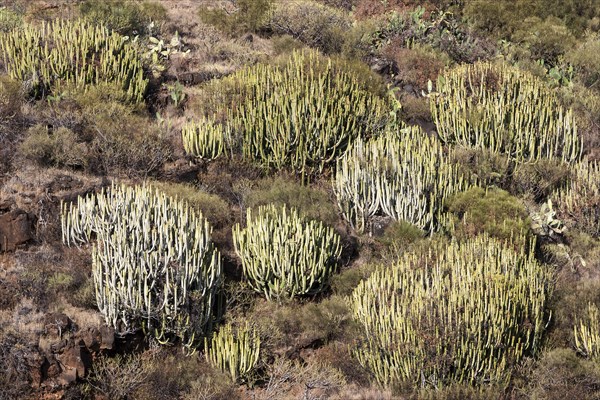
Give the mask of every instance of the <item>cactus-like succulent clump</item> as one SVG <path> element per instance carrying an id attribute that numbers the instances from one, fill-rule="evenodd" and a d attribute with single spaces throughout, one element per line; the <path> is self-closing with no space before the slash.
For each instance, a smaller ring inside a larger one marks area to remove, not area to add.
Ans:
<path id="1" fill-rule="evenodd" d="M 83 88 L 87 85 L 105 82 L 116 82 L 130 99 L 137 102 L 142 101 L 149 81 L 144 76 L 143 66 L 138 52 L 128 39 L 101 26 L 97 26 L 83 21 L 56 20 L 38 25 L 26 24 L 5 33 L 0 33 L 0 57 L 9 76 L 24 81 L 36 96 L 56 93 L 61 85 L 72 85 Z"/>
<path id="2" fill-rule="evenodd" d="M 447 247 L 437 246 L 427 254 L 404 254 L 395 265 L 378 270 L 359 284 L 350 299 L 354 317 L 364 327 L 365 341 L 353 351 L 359 362 L 373 373 L 378 383 L 385 386 L 407 383 L 423 387 L 438 387 L 453 383 L 503 383 L 508 376 L 510 367 L 525 356 L 538 351 L 541 336 L 546 324 L 545 308 L 549 294 L 551 278 L 549 271 L 535 260 L 532 250 L 518 252 L 504 243 L 486 236 L 479 236 L 462 243 L 453 242 Z"/>
<path id="3" fill-rule="evenodd" d="M 242 153 L 243 157 L 268 169 L 278 170 L 288 168 L 305 176 L 321 171 L 345 151 L 352 141 L 368 132 L 381 121 L 386 111 L 385 101 L 361 87 L 356 76 L 339 68 L 330 60 L 313 51 L 295 52 L 283 66 L 260 64 L 243 70 L 214 84 L 234 93 L 235 100 L 226 118 L 225 127 L 229 140 L 228 147 Z M 213 142 L 221 137 L 219 130 L 202 128 L 194 130 L 184 130 L 183 138 L 186 150 L 190 154 L 201 158 L 210 153 Z M 196 143 L 204 144 L 199 148 Z M 212 136 L 212 140 L 203 140 Z"/>
<path id="4" fill-rule="evenodd" d="M 301 217 L 295 208 L 280 207 L 270 204 L 258 208 L 255 215 L 251 208 L 247 210 L 247 227 L 243 229 L 238 224 L 233 227 L 233 240 L 236 252 L 241 259 L 244 273 L 250 286 L 256 291 L 265 295 L 268 300 L 280 300 L 306 294 L 317 293 L 323 289 L 334 270 L 341 253 L 340 237 L 332 228 L 324 226 L 322 222 Z"/>
<path id="5" fill-rule="evenodd" d="M 574 176 L 566 188 L 558 191 L 555 195 L 561 219 L 566 220 L 572 220 L 574 225 L 579 229 L 595 237 L 600 237 L 600 162 L 595 161 L 591 161 L 586 158 L 574 166 Z"/>
<path id="6" fill-rule="evenodd" d="M 77 203 L 63 204 L 61 217 L 63 242 L 68 245 L 81 244 L 97 239 L 92 251 L 93 265 L 92 269 L 97 304 L 107 323 L 122 334 L 142 329 L 163 343 L 177 337 L 187 346 L 194 346 L 196 333 L 204 334 L 209 330 L 215 301 L 222 274 L 220 255 L 211 242 L 211 228 L 201 213 L 195 211 L 179 200 L 174 199 L 146 186 L 130 187 L 114 185 L 108 190 L 78 198 Z"/>
<path id="7" fill-rule="evenodd" d="M 376 215 L 382 215 L 412 223 L 420 228 L 432 231 L 438 228 L 438 223 L 441 217 L 443 201 L 450 195 L 466 188 L 467 184 L 458 171 L 458 167 L 449 163 L 441 142 L 434 137 L 429 136 L 417 127 L 400 128 L 397 132 L 390 131 L 369 141 L 357 140 L 347 153 L 338 159 L 333 185 L 338 204 L 344 216 L 359 233 L 368 229 L 369 221 Z"/>
<path id="8" fill-rule="evenodd" d="M 543 158 L 557 158 L 569 162 L 579 159 L 581 155 L 581 141 L 577 134 L 576 124 L 572 112 L 563 108 L 558 101 L 555 92 L 546 87 L 542 81 L 528 73 L 504 64 L 477 63 L 473 65 L 462 65 L 441 75 L 437 82 L 437 93 L 431 96 L 431 112 L 442 141 L 481 148 L 505 154 L 518 162 L 534 162 Z"/>
<path id="9" fill-rule="evenodd" d="M 585 314 L 574 327 L 574 332 L 575 346 L 578 352 L 584 356 L 594 359 L 600 359 L 600 311 L 596 305 L 590 302 L 585 310 Z"/>
<path id="10" fill-rule="evenodd" d="M 225 151 L 226 137 L 226 133 L 223 125 L 217 123 L 211 118 L 202 117 L 200 120 L 187 122 L 182 129 L 182 137 L 185 152 L 203 160 L 212 160 L 217 158 Z"/>
<path id="11" fill-rule="evenodd" d="M 225 325 L 209 340 L 205 337 L 205 348 L 207 360 L 215 367 L 225 372 L 229 373 L 234 382 L 245 378 L 252 370 L 256 365 L 259 359 L 261 342 L 259 334 L 255 329 L 251 329 L 248 323 L 234 329 L 231 324 Z"/>

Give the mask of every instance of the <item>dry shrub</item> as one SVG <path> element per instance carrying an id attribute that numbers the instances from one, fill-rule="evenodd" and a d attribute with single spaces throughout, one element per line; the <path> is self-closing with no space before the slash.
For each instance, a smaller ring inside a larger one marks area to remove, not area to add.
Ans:
<path id="1" fill-rule="evenodd" d="M 563 21 L 555 17 L 551 16 L 543 20 L 538 17 L 532 17 L 526 18 L 523 22 L 523 27 L 512 34 L 512 40 L 521 44 L 528 49 L 531 58 L 535 60 L 542 60 L 548 65 L 552 66 L 557 65 L 560 56 L 573 47 L 576 43 L 575 39 Z"/>
<path id="2" fill-rule="evenodd" d="M 122 356 L 118 355 L 113 358 L 106 357 L 99 357 L 94 361 L 92 370 L 87 380 L 88 384 L 98 393 L 103 395 L 110 399 L 121 400 L 125 400 L 129 398 L 148 380 L 149 376 L 148 366 L 142 359 L 140 355 Z"/>
<path id="3" fill-rule="evenodd" d="M 291 2 L 281 2 L 271 15 L 268 24 L 269 28 L 277 35 L 289 35 L 310 47 L 319 49 L 327 54 L 339 53 L 345 40 L 345 32 L 351 28 L 351 21 L 347 14 L 338 9 L 323 5 L 310 0 L 302 0 Z"/>
<path id="4" fill-rule="evenodd" d="M 319 2 L 327 6 L 334 7 L 350 11 L 355 7 L 358 1 L 359 0 L 316 0 Z"/>
<path id="5" fill-rule="evenodd" d="M 554 191 L 564 186 L 571 176 L 569 165 L 557 160 L 548 159 L 546 160 L 540 160 L 536 163 L 532 164 L 520 164 L 515 167 L 512 176 L 512 181 L 509 190 L 516 195 L 520 195 L 526 198 L 530 198 L 539 202 L 544 200 L 550 196 Z"/>
<path id="6" fill-rule="evenodd" d="M 21 134 L 22 111 L 21 110 L 24 100 L 24 92 L 21 83 L 2 74 L 0 77 L 0 175 L 4 172 L 9 170 L 15 153 L 15 145 L 20 138 Z"/>
<path id="7" fill-rule="evenodd" d="M 359 391 L 359 386 L 363 391 L 370 386 L 371 378 L 371 373 L 361 366 L 351 354 L 347 343 L 339 342 L 331 342 L 325 346 L 315 350 L 313 356 L 321 362 L 335 366 L 343 375 L 345 380 L 350 384 L 356 386 L 354 390 Z M 345 398 L 338 394 L 339 398 Z"/>
<path id="8" fill-rule="evenodd" d="M 3 327 L 0 327 L 0 369 L 2 372 L 0 375 L 0 398 L 5 399 L 12 399 L 23 398 L 31 393 L 34 382 L 30 373 L 36 362 L 41 362 L 40 357 L 35 350 L 35 345 L 27 342 L 19 333 L 8 327 Z"/>
<path id="9" fill-rule="evenodd" d="M 411 48 L 404 48 L 397 40 L 382 50 L 383 54 L 394 61 L 397 66 L 398 72 L 395 78 L 399 85 L 411 85 L 419 93 L 427 90 L 428 81 L 435 82 L 439 74 L 444 68 L 450 64 L 448 57 L 427 46 L 415 46 Z"/>
<path id="10" fill-rule="evenodd" d="M 294 361 L 277 357 L 273 363 L 267 366 L 267 371 L 268 377 L 264 386 L 254 391 L 254 395 L 257 400 L 277 399 L 288 400 L 303 398 L 304 399 L 321 399 L 330 398 L 346 385 L 344 378 L 337 368 L 329 364 L 311 359 L 304 363 L 298 360 Z"/>
<path id="11" fill-rule="evenodd" d="M 19 157 L 28 162 L 33 162 L 41 166 L 83 168 L 86 166 L 88 149 L 85 143 L 78 143 L 78 138 L 69 128 L 61 127 L 51 132 L 46 126 L 40 125 L 35 125 L 28 130 L 25 134 L 25 138 L 19 146 Z"/>
<path id="12" fill-rule="evenodd" d="M 239 398 L 235 392 L 235 384 L 230 380 L 228 375 L 214 369 L 204 361 L 204 357 L 198 354 L 190 356 L 182 355 L 178 349 L 157 348 L 144 353 L 140 357 L 145 367 L 146 378 L 140 386 L 135 389 L 131 397 L 132 399 L 155 400 L 165 400 L 192 399 L 196 400 L 209 399 L 216 400 L 220 399 L 233 400 Z"/>
<path id="13" fill-rule="evenodd" d="M 414 0 L 390 0 L 386 1 L 372 0 L 357 0 L 355 11 L 356 16 L 359 18 L 366 18 L 381 15 L 393 11 L 400 12 L 404 12 L 418 6 L 425 6 L 431 9 L 432 8 L 430 3 L 434 3 L 437 1 L 426 2 Z"/>
<path id="14" fill-rule="evenodd" d="M 39 124 L 29 131 L 21 149 L 23 156 L 42 165 L 51 165 L 75 167 L 96 174 L 121 175 L 133 177 L 142 177 L 155 175 L 159 173 L 164 163 L 170 159 L 173 150 L 164 129 L 148 117 L 140 105 L 134 105 L 127 102 L 122 91 L 113 84 L 102 84 L 88 87 L 83 90 L 67 88 L 61 97 L 49 104 L 40 101 L 35 109 L 30 110 L 30 117 Z"/>
<path id="15" fill-rule="evenodd" d="M 582 83 L 586 87 L 594 87 L 600 91 L 600 61 L 600 35 L 596 34 L 588 37 L 579 45 L 568 51 L 565 56 L 567 62 L 573 65 L 576 75 L 576 79 Z"/>
<path id="16" fill-rule="evenodd" d="M 225 33 L 231 35 L 239 35 L 245 32 L 255 32 L 261 29 L 266 22 L 268 14 L 272 7 L 274 2 L 273 0 L 237 0 L 233 1 L 222 2 L 211 7 L 201 6 L 198 11 L 200 18 L 203 22 L 214 26 Z"/>
<path id="17" fill-rule="evenodd" d="M 157 25 L 162 25 L 166 20 L 166 9 L 158 3 L 145 1 L 143 2 L 133 1 L 113 0 L 109 2 L 100 0 L 86 0 L 79 4 L 79 11 L 84 18 L 97 23 L 101 23 L 107 26 L 107 27 L 124 35 L 132 35 L 150 33 L 147 27 L 152 21 Z"/>
<path id="18" fill-rule="evenodd" d="M 600 367 L 597 363 L 579 358 L 572 349 L 565 348 L 557 348 L 543 353 L 532 374 L 529 384 L 530 390 L 528 398 L 533 399 L 557 400 L 570 399 L 600 399 Z"/>

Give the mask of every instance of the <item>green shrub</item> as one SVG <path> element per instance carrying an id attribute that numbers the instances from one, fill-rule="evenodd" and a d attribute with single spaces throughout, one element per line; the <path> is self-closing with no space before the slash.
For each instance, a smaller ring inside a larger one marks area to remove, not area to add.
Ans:
<path id="1" fill-rule="evenodd" d="M 19 147 L 19 154 L 28 161 L 32 161 L 42 166 L 69 167 L 81 168 L 86 166 L 88 160 L 87 147 L 84 143 L 79 143 L 77 136 L 70 130 L 64 127 L 60 127 L 53 131 L 41 125 L 37 125 L 27 130 L 25 138 Z"/>
<path id="2" fill-rule="evenodd" d="M 550 17 L 556 20 L 560 20 L 576 35 L 582 34 L 589 22 L 600 15 L 600 8 L 592 1 L 568 0 L 507 0 L 500 2 L 482 2 L 475 0 L 466 0 L 463 12 L 466 19 L 478 29 L 491 33 L 499 37 L 507 39 L 517 30 L 521 29 L 525 31 L 528 25 L 527 18 L 532 17 L 543 19 Z"/>
<path id="3" fill-rule="evenodd" d="M 118 334 L 126 334 L 141 330 L 164 343 L 178 338 L 185 346 L 194 347 L 197 343 L 197 336 L 210 332 L 217 292 L 221 283 L 221 269 L 220 255 L 211 242 L 211 228 L 200 212 L 190 209 L 185 202 L 167 196 L 147 187 L 129 187 L 113 185 L 109 190 L 78 199 L 76 204 L 61 204 L 61 222 L 64 244 L 77 245 L 97 239 L 92 251 L 92 271 L 98 307 L 108 325 L 113 327 Z"/>
<path id="4" fill-rule="evenodd" d="M 140 2 L 133 1 L 115 0 L 108 2 L 101 0 L 86 0 L 79 5 L 80 12 L 83 17 L 90 22 L 103 24 L 110 29 L 125 35 L 134 35 L 147 33 L 147 27 L 150 22 L 157 24 L 166 21 L 166 11 L 164 7 L 158 3 L 154 2 Z"/>
<path id="5" fill-rule="evenodd" d="M 211 225 L 216 228 L 224 228 L 229 226 L 232 218 L 230 208 L 227 202 L 220 197 L 202 190 L 190 185 L 177 183 L 153 181 L 148 184 L 169 196 L 184 201 L 193 209 L 197 212 L 202 213 Z"/>
<path id="6" fill-rule="evenodd" d="M 512 35 L 513 41 L 517 42 L 528 49 L 530 53 L 530 57 L 536 60 L 543 60 L 546 65 L 555 66 L 557 65 L 561 56 L 575 45 L 575 39 L 569 30 L 561 20 L 555 17 L 549 17 L 544 20 L 538 17 L 528 17 L 523 22 L 523 28 L 517 31 Z"/>
<path id="7" fill-rule="evenodd" d="M 377 241 L 382 244 L 388 252 L 396 255 L 400 255 L 404 251 L 412 244 L 424 238 L 425 232 L 409 222 L 403 221 L 395 221 L 388 225 L 385 229 L 382 236 Z"/>
<path id="8" fill-rule="evenodd" d="M 23 21 L 21 15 L 6 7 L 0 7 L 0 32 L 7 32 L 21 25 Z"/>
<path id="9" fill-rule="evenodd" d="M 576 75 L 576 79 L 582 83 L 586 87 L 594 87 L 600 91 L 600 60 L 600 35 L 596 34 L 597 35 L 591 35 L 587 38 L 579 45 L 571 48 L 571 50 L 566 53 L 565 57 L 566 61 L 572 65 Z"/>
<path id="10" fill-rule="evenodd" d="M 351 304 L 354 317 L 364 329 L 364 341 L 353 350 L 360 363 L 373 373 L 378 383 L 384 386 L 407 385 L 440 388 L 454 383 L 487 384 L 505 385 L 510 374 L 510 368 L 528 354 L 534 354 L 540 349 L 541 339 L 547 320 L 545 309 L 551 285 L 551 273 L 534 259 L 533 249 L 516 251 L 502 242 L 487 236 L 478 236 L 461 244 L 454 242 L 447 246 L 437 246 L 422 254 L 407 254 L 391 267 L 381 268 L 360 284 L 352 293 Z"/>
<path id="11" fill-rule="evenodd" d="M 345 40 L 345 33 L 351 28 L 351 21 L 348 15 L 341 10 L 323 5 L 311 0 L 303 0 L 291 2 L 279 2 L 269 18 L 268 27 L 277 35 L 289 35 L 310 47 L 318 49 L 327 54 L 339 53 Z"/>
<path id="12" fill-rule="evenodd" d="M 340 238 L 332 228 L 325 227 L 322 222 L 301 217 L 295 208 L 280 207 L 270 204 L 265 206 L 260 206 L 254 214 L 251 208 L 247 210 L 247 227 L 243 229 L 237 223 L 233 228 L 233 241 L 237 255 L 241 258 L 243 270 L 250 286 L 256 291 L 265 295 L 268 300 L 285 300 L 296 296 L 317 293 L 325 288 L 341 254 Z"/>
<path id="13" fill-rule="evenodd" d="M 247 32 L 255 32 L 264 27 L 265 23 L 267 22 L 269 13 L 273 6 L 274 0 L 237 0 L 235 3 L 235 10 L 229 10 L 217 7 L 213 8 L 201 7 L 198 12 L 201 20 L 205 23 L 212 25 L 224 32 L 231 35 L 238 35 Z"/>
<path id="14" fill-rule="evenodd" d="M 600 369 L 597 363 L 578 357 L 573 350 L 566 348 L 550 349 L 542 354 L 540 359 L 536 364 L 529 381 L 529 389 L 526 394 L 528 398 L 535 400 L 586 399 L 600 399 Z"/>
<path id="15" fill-rule="evenodd" d="M 507 155 L 517 162 L 535 162 L 541 159 L 557 158 L 568 162 L 578 160 L 581 154 L 581 141 L 577 133 L 576 123 L 572 112 L 561 107 L 555 92 L 546 87 L 543 82 L 513 67 L 503 64 L 477 63 L 479 64 L 459 66 L 439 77 L 437 83 L 437 92 L 430 103 L 433 117 L 442 141 L 486 149 Z"/>
<path id="16" fill-rule="evenodd" d="M 278 56 L 290 54 L 294 51 L 300 50 L 306 46 L 300 41 L 296 39 L 291 35 L 285 34 L 286 35 L 275 36 L 271 38 L 274 53 Z"/>
<path id="17" fill-rule="evenodd" d="M 486 190 L 478 187 L 474 187 L 464 192 L 458 193 L 448 199 L 446 205 L 449 212 L 453 214 L 454 236 L 462 240 L 474 237 L 480 234 L 485 233 L 504 242 L 519 240 L 532 234 L 527 210 L 521 201 L 504 190 L 492 188 Z"/>
<path id="18" fill-rule="evenodd" d="M 292 178 L 280 177 L 267 178 L 258 182 L 257 187 L 249 192 L 245 198 L 245 207 L 250 208 L 254 208 L 271 203 L 280 206 L 286 206 L 297 209 L 301 216 L 311 219 L 323 221 L 327 226 L 334 226 L 338 220 L 338 211 L 328 193 L 321 189 L 304 185 Z"/>

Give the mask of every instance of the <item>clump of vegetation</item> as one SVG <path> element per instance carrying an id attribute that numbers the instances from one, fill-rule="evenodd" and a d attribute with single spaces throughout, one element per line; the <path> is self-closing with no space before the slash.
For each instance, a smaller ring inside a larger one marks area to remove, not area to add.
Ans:
<path id="1" fill-rule="evenodd" d="M 578 81 L 580 81 L 585 87 L 600 89 L 600 36 L 597 34 L 590 36 L 578 46 L 574 47 L 566 53 L 565 57 L 566 61 L 572 65 Z"/>
<path id="2" fill-rule="evenodd" d="M 227 202 L 217 195 L 205 191 L 188 184 L 153 181 L 148 184 L 171 197 L 176 198 L 187 203 L 189 207 L 202 214 L 214 228 L 222 228 L 229 227 L 232 219 L 230 207 Z"/>
<path id="3" fill-rule="evenodd" d="M 20 145 L 20 152 L 24 157 L 41 165 L 59 167 L 65 167 L 82 168 L 86 167 L 88 158 L 87 153 L 87 146 L 83 143 L 78 142 L 77 135 L 69 129 L 64 127 L 60 127 L 52 132 L 46 127 L 41 125 L 37 125 L 27 130 L 25 139 Z"/>
<path id="4" fill-rule="evenodd" d="M 581 162 L 576 164 L 574 168 L 575 173 L 571 181 L 565 189 L 556 192 L 558 209 L 561 211 L 560 215 L 563 220 L 570 222 L 572 226 L 576 225 L 580 230 L 596 237 L 600 237 L 600 163 L 586 159 Z"/>
<path id="5" fill-rule="evenodd" d="M 547 321 L 545 309 L 550 292 L 551 278 L 549 271 L 535 260 L 533 250 L 516 250 L 489 236 L 479 236 L 462 243 L 453 242 L 445 248 L 440 247 L 431 252 L 406 254 L 393 267 L 377 270 L 354 290 L 351 299 L 353 315 L 364 329 L 364 343 L 353 351 L 362 365 L 373 373 L 377 382 L 385 386 L 401 385 L 405 381 L 413 387 L 440 387 L 455 383 L 485 384 L 506 382 L 511 367 L 525 356 L 539 351 L 543 331 Z"/>
<path id="6" fill-rule="evenodd" d="M 528 380 L 529 388 L 526 392 L 532 399 L 552 399 L 583 398 L 595 399 L 600 397 L 600 369 L 597 362 L 580 358 L 571 348 L 557 348 L 546 351 L 542 354 L 540 359 L 536 364 L 531 376 Z"/>
<path id="7" fill-rule="evenodd" d="M 247 227 L 242 229 L 238 223 L 233 229 L 233 240 L 236 252 L 241 259 L 244 272 L 250 286 L 270 300 L 283 300 L 302 295 L 318 293 L 328 284 L 328 279 L 334 271 L 341 252 L 340 238 L 332 228 L 326 227 L 321 222 L 300 217 L 296 208 L 279 207 L 272 204 L 259 207 L 255 214 L 251 208 L 247 210 Z"/>
<path id="8" fill-rule="evenodd" d="M 214 143 L 227 142 L 226 147 L 232 152 L 241 153 L 245 159 L 255 162 L 268 170 L 279 170 L 287 168 L 306 177 L 321 172 L 333 163 L 336 157 L 343 153 L 356 138 L 370 134 L 380 126 L 386 117 L 386 102 L 381 98 L 365 90 L 358 77 L 339 68 L 339 65 L 313 51 L 294 52 L 282 67 L 261 64 L 241 71 L 217 83 L 217 87 L 222 89 L 219 99 L 223 100 L 220 107 L 230 106 L 231 110 L 226 113 L 225 129 L 214 128 L 198 130 L 184 136 L 185 142 L 205 143 L 208 149 L 199 149 L 191 143 L 185 145 L 196 156 L 210 155 Z M 194 133 L 201 136 L 214 135 L 212 139 L 194 139 Z"/>
<path id="9" fill-rule="evenodd" d="M 196 334 L 206 334 L 210 329 L 217 290 L 221 283 L 221 265 L 219 252 L 213 247 L 210 237 L 211 228 L 200 212 L 191 211 L 183 201 L 176 200 L 147 187 L 130 187 L 113 185 L 110 190 L 78 199 L 77 204 L 62 205 L 61 222 L 64 242 L 68 245 L 76 245 L 89 242 L 95 238 L 97 242 L 92 251 L 92 271 L 96 293 L 96 302 L 108 325 L 113 327 L 118 333 L 126 334 L 142 329 L 162 343 L 178 338 L 187 346 L 192 347 L 196 344 Z"/>
<path id="10" fill-rule="evenodd" d="M 246 194 L 244 201 L 245 208 L 256 208 L 263 205 L 272 204 L 279 206 L 287 206 L 291 208 L 296 208 L 301 216 L 311 219 L 319 220 L 330 226 L 334 226 L 338 220 L 338 211 L 334 203 L 327 192 L 316 187 L 304 185 L 288 177 L 283 176 L 279 177 L 267 178 L 258 182 L 257 186 Z"/>
<path id="11" fill-rule="evenodd" d="M 18 123 L 22 114 L 21 108 L 23 103 L 23 88 L 21 82 L 10 78 L 7 76 L 0 76 L 0 142 L 4 141 L 12 132 L 14 125 Z M 10 136 L 16 136 L 14 134 Z M 12 137 L 8 139 L 13 139 Z"/>
<path id="12" fill-rule="evenodd" d="M 464 192 L 458 193 L 448 199 L 446 204 L 448 211 L 452 214 L 453 236 L 459 239 L 471 238 L 483 233 L 502 241 L 509 242 L 531 236 L 530 220 L 524 204 L 504 190 L 492 188 L 487 190 L 478 187 L 474 187 Z"/>
<path id="13" fill-rule="evenodd" d="M 149 376 L 149 369 L 140 355 L 124 356 L 117 355 L 115 358 L 101 357 L 94 363 L 94 368 L 87 380 L 88 384 L 97 392 L 102 394 L 111 399 L 124 399 L 129 398 L 137 392 L 145 383 Z"/>
<path id="14" fill-rule="evenodd" d="M 82 21 L 57 20 L 40 26 L 26 24 L 6 33 L 0 33 L 0 54 L 6 71 L 11 77 L 25 82 L 25 86 L 36 96 L 57 95 L 64 84 L 72 84 L 84 89 L 91 85 L 106 82 L 114 82 L 121 88 L 130 100 L 138 102 L 143 100 L 149 82 L 145 77 L 141 58 L 135 47 L 127 40 L 117 33 L 111 33 L 106 27 L 95 25 Z"/>
<path id="15" fill-rule="evenodd" d="M 83 169 L 92 173 L 134 176 L 156 175 L 172 154 L 172 148 L 164 132 L 144 114 L 140 107 L 126 101 L 126 95 L 115 84 L 102 84 L 85 89 L 68 87 L 60 98 L 48 105 L 40 104 L 39 124 L 28 130 L 20 147 L 20 156 L 27 160 L 42 165 Z"/>
<path id="16" fill-rule="evenodd" d="M 499 66 L 487 63 L 459 66 L 439 77 L 437 84 L 437 92 L 433 97 L 431 103 L 431 111 L 441 139 L 445 142 L 487 149 L 497 153 L 505 154 L 518 162 L 534 162 L 541 159 L 556 158 L 569 162 L 579 159 L 581 154 L 581 144 L 573 114 L 561 106 L 554 92 L 547 88 L 541 81 L 526 73 L 503 64 Z"/>
<path id="17" fill-rule="evenodd" d="M 268 19 L 268 15 L 274 4 L 274 0 L 238 0 L 222 7 L 201 7 L 198 12 L 201 20 L 204 22 L 214 26 L 226 33 L 232 35 L 238 35 L 247 32 L 255 32 L 264 27 Z"/>
<path id="18" fill-rule="evenodd" d="M 340 10 L 309 0 L 302 0 L 289 3 L 280 2 L 271 14 L 267 25 L 273 33 L 280 35 L 289 35 L 310 47 L 318 49 L 327 54 L 338 53 L 342 50 L 344 44 L 346 32 L 351 29 L 351 21 L 347 14 Z"/>
<path id="19" fill-rule="evenodd" d="M 410 127 L 388 132 L 367 142 L 359 139 L 344 156 L 338 159 L 336 173 L 334 179 L 334 191 L 343 215 L 358 232 L 368 231 L 370 222 L 375 215 L 383 215 L 393 219 L 407 221 L 422 229 L 433 231 L 438 229 L 442 216 L 444 199 L 451 194 L 467 187 L 456 166 L 448 163 L 441 143 L 435 138 L 429 136 L 416 127 Z"/>
<path id="20" fill-rule="evenodd" d="M 205 339 L 206 358 L 211 364 L 224 372 L 228 372 L 234 382 L 242 379 L 246 379 L 258 362 L 260 353 L 260 337 L 255 329 L 250 329 L 250 324 L 246 324 L 234 329 L 230 323 L 220 328 L 218 332 L 214 334 L 210 341 Z"/>
<path id="21" fill-rule="evenodd" d="M 152 23 L 159 25 L 166 20 L 166 11 L 164 7 L 156 2 L 140 2 L 116 0 L 109 3 L 99 0 L 86 0 L 79 5 L 79 9 L 81 14 L 85 20 L 94 23 L 100 23 L 112 30 L 124 35 L 137 35 L 148 33 L 148 25 Z"/>

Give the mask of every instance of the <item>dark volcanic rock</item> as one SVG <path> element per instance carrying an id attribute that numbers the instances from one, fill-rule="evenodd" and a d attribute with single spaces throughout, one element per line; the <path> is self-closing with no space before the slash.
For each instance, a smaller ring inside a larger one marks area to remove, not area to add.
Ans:
<path id="1" fill-rule="evenodd" d="M 26 243 L 33 238 L 33 218 L 23 210 L 17 209 L 0 215 L 0 251 L 14 251 L 17 247 Z"/>

